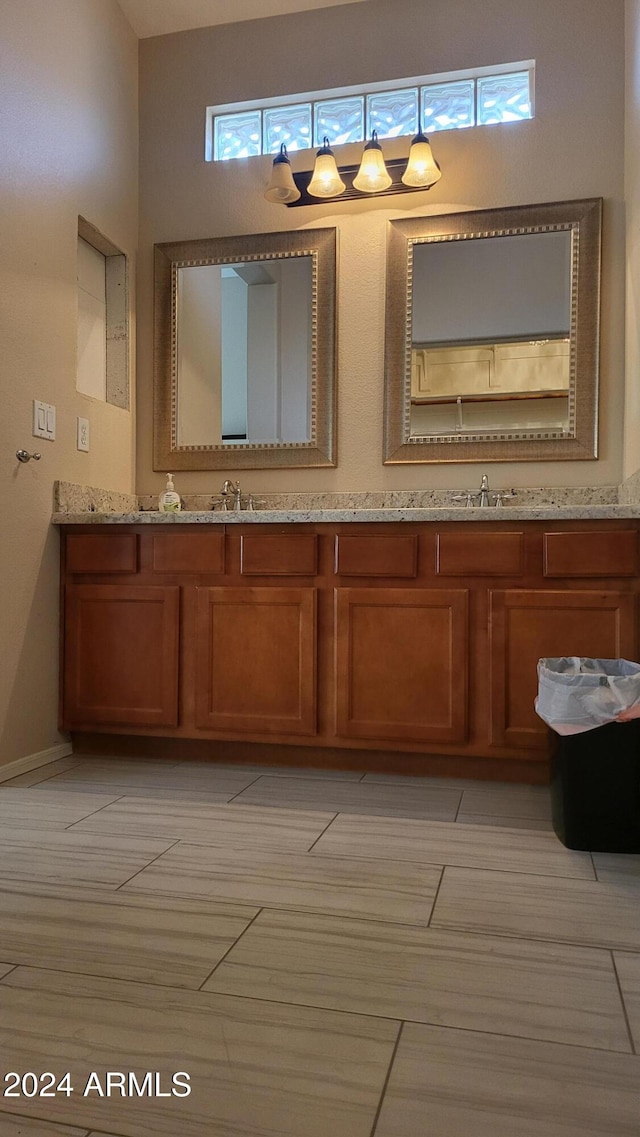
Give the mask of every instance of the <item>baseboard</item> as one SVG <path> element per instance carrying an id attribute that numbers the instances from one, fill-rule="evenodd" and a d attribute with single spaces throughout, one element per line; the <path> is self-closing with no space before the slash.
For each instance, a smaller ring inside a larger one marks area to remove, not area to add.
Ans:
<path id="1" fill-rule="evenodd" d="M 73 753 L 73 748 L 71 742 L 63 742 L 47 749 L 21 758 L 0 767 L 0 783 L 11 779 L 19 775 L 56 761 Z"/>

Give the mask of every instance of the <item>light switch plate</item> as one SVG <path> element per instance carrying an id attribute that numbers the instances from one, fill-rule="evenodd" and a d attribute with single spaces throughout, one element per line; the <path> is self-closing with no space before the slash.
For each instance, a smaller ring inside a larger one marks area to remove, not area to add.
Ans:
<path id="1" fill-rule="evenodd" d="M 33 400 L 33 436 L 50 440 L 55 440 L 56 432 L 56 407 L 37 400 Z"/>
<path id="2" fill-rule="evenodd" d="M 89 420 L 85 418 L 77 417 L 77 449 L 80 451 L 88 452 L 90 448 L 90 431 Z"/>

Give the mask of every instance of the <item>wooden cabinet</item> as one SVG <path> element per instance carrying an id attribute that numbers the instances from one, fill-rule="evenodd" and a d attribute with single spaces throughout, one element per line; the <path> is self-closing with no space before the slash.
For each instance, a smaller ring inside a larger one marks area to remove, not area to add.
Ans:
<path id="1" fill-rule="evenodd" d="M 178 723 L 179 617 L 179 588 L 113 584 L 82 584 L 69 587 L 66 592 L 64 655 L 65 724 L 69 729 L 89 725 L 142 725 L 154 727 L 174 726 Z"/>
<path id="2" fill-rule="evenodd" d="M 62 728 L 72 731 L 127 735 L 129 753 L 135 736 L 216 743 L 269 744 L 280 748 L 274 760 L 284 764 L 292 746 L 299 765 L 313 747 L 313 764 L 349 765 L 411 773 L 425 772 L 539 781 L 546 777 L 546 729 L 534 711 L 538 658 L 549 656 L 638 657 L 638 521 L 508 521 L 506 509 L 482 522 L 341 524 L 243 524 L 92 527 L 70 526 L 63 533 L 63 615 Z"/>
<path id="3" fill-rule="evenodd" d="M 337 588 L 335 595 L 335 636 L 336 658 L 335 681 L 337 735 L 346 737 L 427 742 L 463 742 L 466 736 L 468 647 L 468 593 L 464 590 L 369 588 Z"/>
<path id="4" fill-rule="evenodd" d="M 197 728 L 235 733 L 294 734 L 311 735 L 315 733 L 316 690 L 315 613 L 316 603 L 315 590 L 311 588 L 219 588 L 198 588 L 197 599 L 197 623 L 195 717 Z"/>

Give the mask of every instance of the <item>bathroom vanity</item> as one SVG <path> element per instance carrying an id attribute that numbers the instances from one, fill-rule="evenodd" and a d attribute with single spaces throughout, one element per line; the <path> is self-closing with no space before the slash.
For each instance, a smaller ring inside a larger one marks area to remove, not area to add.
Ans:
<path id="1" fill-rule="evenodd" d="M 565 655 L 638 658 L 638 536 L 640 508 L 597 506 L 578 509 L 433 509 L 239 513 L 56 515 L 62 530 L 62 728 L 111 753 L 120 752 L 144 751 L 150 738 L 157 753 L 201 753 L 259 761 L 364 768 L 403 773 L 445 774 L 537 782 L 546 781 L 547 730 L 534 712 L 539 657 Z"/>

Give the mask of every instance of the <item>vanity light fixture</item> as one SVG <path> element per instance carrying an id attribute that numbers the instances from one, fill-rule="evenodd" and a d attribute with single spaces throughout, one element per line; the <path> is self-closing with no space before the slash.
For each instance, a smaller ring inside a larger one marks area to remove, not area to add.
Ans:
<path id="1" fill-rule="evenodd" d="M 313 171 L 292 172 L 285 145 L 281 145 L 279 153 L 274 160 L 271 181 L 264 195 L 267 200 L 291 206 L 319 204 L 318 198 L 327 201 L 353 199 L 372 196 L 379 196 L 430 189 L 442 176 L 440 167 L 433 155 L 428 139 L 419 126 L 418 133 L 413 138 L 408 158 L 392 159 L 385 163 L 376 130 L 366 145 L 359 166 L 338 166 L 326 135 L 323 140 L 323 145 L 317 152 Z"/>
<path id="2" fill-rule="evenodd" d="M 323 198 L 331 198 L 342 195 L 347 188 L 340 176 L 333 151 L 329 145 L 329 139 L 325 136 L 323 140 L 323 146 L 317 151 L 315 164 L 311 180 L 307 188 L 307 193 L 314 197 Z"/>
<path id="3" fill-rule="evenodd" d="M 282 204 L 292 204 L 300 198 L 301 192 L 294 182 L 290 162 L 284 142 L 273 162 L 271 180 L 263 196 L 269 201 Z"/>
<path id="4" fill-rule="evenodd" d="M 360 192 L 367 193 L 378 193 L 388 189 L 392 183 L 392 179 L 386 168 L 381 146 L 378 141 L 377 131 L 373 130 L 371 140 L 365 146 L 359 169 L 357 174 L 353 181 L 354 188 Z"/>
<path id="5" fill-rule="evenodd" d="M 437 182 L 442 176 L 440 167 L 433 155 L 429 141 L 419 125 L 418 133 L 414 137 L 411 144 L 407 166 L 401 179 L 405 186 L 413 188 L 429 188 Z"/>

